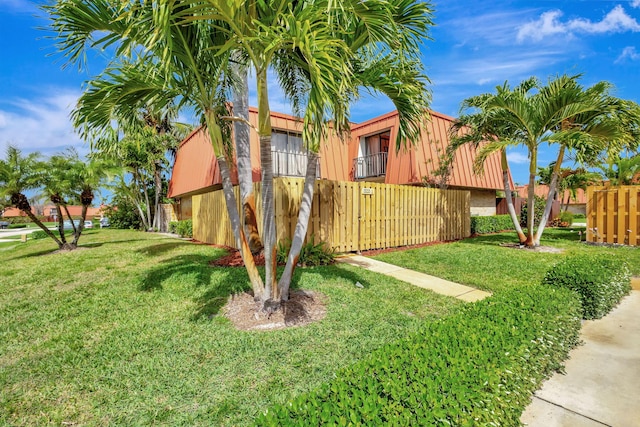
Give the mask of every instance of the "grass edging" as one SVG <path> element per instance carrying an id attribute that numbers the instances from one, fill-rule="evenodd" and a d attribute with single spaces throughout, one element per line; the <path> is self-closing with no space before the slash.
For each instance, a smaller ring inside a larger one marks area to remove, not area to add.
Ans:
<path id="1" fill-rule="evenodd" d="M 257 418 L 256 425 L 264 426 L 299 425 L 483 425 L 520 425 L 519 419 L 531 396 L 543 380 L 561 367 L 569 352 L 579 341 L 580 317 L 580 302 L 575 294 L 565 289 L 557 289 L 545 286 L 527 286 L 506 291 L 462 308 L 460 312 L 443 320 L 426 324 L 423 330 L 397 342 L 386 345 L 352 366 L 338 372 L 335 378 L 315 391 L 301 395 L 287 404 L 273 407 Z"/>

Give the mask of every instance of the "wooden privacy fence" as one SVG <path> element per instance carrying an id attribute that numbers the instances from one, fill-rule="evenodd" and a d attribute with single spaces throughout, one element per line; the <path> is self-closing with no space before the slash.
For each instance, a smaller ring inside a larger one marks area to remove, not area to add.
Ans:
<path id="1" fill-rule="evenodd" d="M 316 242 L 325 241 L 338 252 L 346 252 L 402 246 L 437 241 L 461 239 L 470 235 L 470 192 L 458 190 L 441 190 L 419 187 L 361 182 L 351 182 L 319 180 L 316 185 L 307 237 L 314 235 Z M 193 196 L 192 203 L 194 240 L 236 247 L 227 212 L 222 189 L 205 194 Z M 275 178 L 274 183 L 276 225 L 278 242 L 293 238 L 301 199 L 304 179 L 299 178 Z M 260 183 L 255 183 L 258 224 L 261 229 L 262 217 Z M 235 187 L 236 198 L 239 204 L 239 189 Z"/>
<path id="2" fill-rule="evenodd" d="M 625 244 L 640 246 L 640 186 L 602 187 L 587 187 L 587 203 L 586 207 L 587 217 L 587 241 L 593 242 Z"/>

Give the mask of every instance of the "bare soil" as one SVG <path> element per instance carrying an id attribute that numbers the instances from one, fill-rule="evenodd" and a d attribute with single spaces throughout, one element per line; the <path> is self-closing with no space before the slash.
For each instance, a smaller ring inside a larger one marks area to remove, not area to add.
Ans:
<path id="1" fill-rule="evenodd" d="M 233 324 L 238 330 L 273 330 L 306 325 L 323 319 L 326 315 L 326 296 L 318 292 L 298 290 L 290 292 L 290 297 L 288 301 L 282 303 L 281 307 L 272 313 L 267 313 L 261 310 L 261 304 L 254 301 L 254 297 L 249 293 L 236 294 L 229 297 L 227 304 L 223 307 L 222 312 Z"/>

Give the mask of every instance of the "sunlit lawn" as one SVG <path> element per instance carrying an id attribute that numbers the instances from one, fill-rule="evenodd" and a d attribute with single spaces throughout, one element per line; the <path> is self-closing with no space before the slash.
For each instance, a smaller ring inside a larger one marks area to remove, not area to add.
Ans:
<path id="1" fill-rule="evenodd" d="M 218 312 L 230 294 L 247 289 L 247 279 L 243 269 L 211 268 L 208 262 L 224 253 L 219 249 L 145 233 L 94 229 L 79 241 L 86 249 L 63 254 L 50 254 L 56 247 L 49 239 L 0 246 L 2 269 L 0 284 L 0 425 L 24 426 L 47 425 L 245 425 L 268 406 L 315 387 L 332 377 L 337 369 L 350 364 L 384 344 L 417 329 L 421 322 L 450 314 L 459 303 L 384 276 L 341 265 L 300 270 L 296 279 L 302 287 L 326 294 L 328 313 L 323 321 L 308 326 L 272 332 L 243 332 L 235 330 Z M 364 284 L 364 290 L 353 285 L 357 280 Z"/>
<path id="2" fill-rule="evenodd" d="M 514 243 L 515 233 L 502 233 L 482 236 L 457 242 L 383 254 L 375 257 L 380 260 L 457 282 L 492 291 L 499 291 L 507 288 L 531 283 L 538 284 L 548 269 L 565 257 L 570 254 L 609 253 L 627 260 L 634 275 L 640 275 L 640 247 L 606 247 L 589 245 L 579 240 L 578 230 L 584 232 L 584 228 L 562 229 L 548 229 L 543 234 L 541 245 L 563 249 L 563 253 L 544 253 L 499 246 L 503 243 Z"/>

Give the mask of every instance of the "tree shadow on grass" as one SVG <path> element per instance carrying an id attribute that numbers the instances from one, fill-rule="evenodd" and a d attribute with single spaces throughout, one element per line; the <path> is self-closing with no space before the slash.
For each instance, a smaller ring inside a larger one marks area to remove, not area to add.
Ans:
<path id="1" fill-rule="evenodd" d="M 494 246 L 499 245 L 505 243 L 518 243 L 518 239 L 515 233 L 501 233 L 497 234 L 491 234 L 479 235 L 475 237 L 468 238 L 463 240 L 462 243 L 466 244 L 479 245 L 490 245 Z"/>
<path id="2" fill-rule="evenodd" d="M 137 252 L 148 256 L 155 256 L 160 255 L 176 248 L 191 244 L 189 242 L 181 241 L 170 241 L 172 242 L 167 242 L 154 245 L 142 248 L 137 250 Z"/>
<path id="3" fill-rule="evenodd" d="M 195 282 L 195 289 L 205 287 L 205 292 L 193 300 L 196 305 L 195 313 L 190 318 L 194 320 L 215 316 L 226 303 L 229 296 L 233 294 L 244 292 L 250 289 L 248 277 L 245 268 L 216 268 L 210 266 L 211 256 L 191 254 L 177 256 L 159 263 L 147 271 L 138 286 L 138 290 L 144 292 L 163 291 L 163 284 L 170 280 L 179 282 L 183 277 L 185 281 Z M 168 244 L 172 246 L 159 248 L 160 251 L 170 250 L 176 244 Z M 175 242 L 178 245 L 188 243 Z M 151 255 L 159 253 L 151 251 Z"/>

